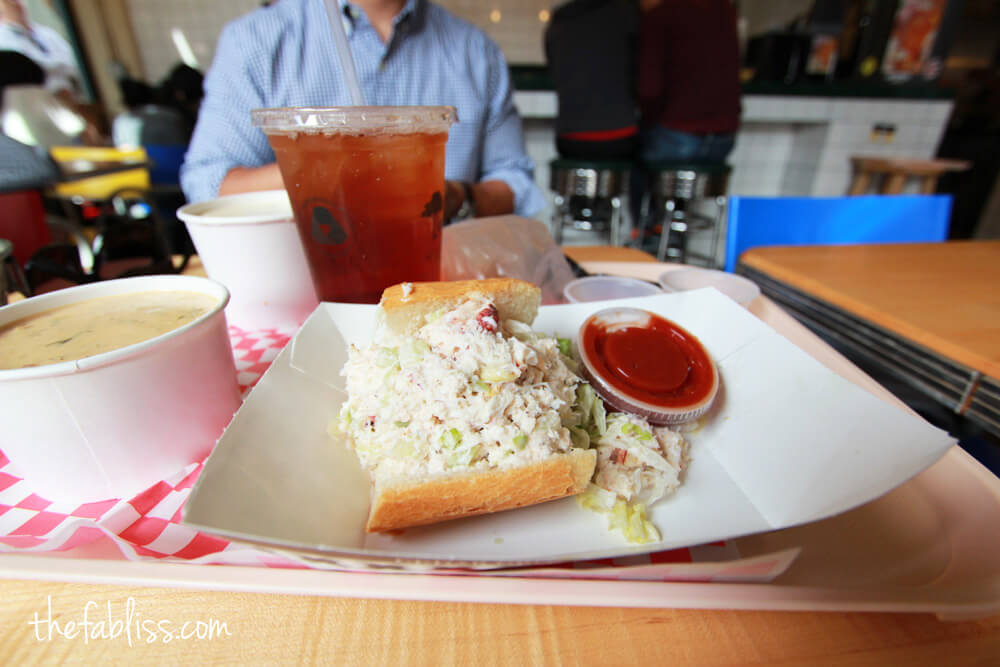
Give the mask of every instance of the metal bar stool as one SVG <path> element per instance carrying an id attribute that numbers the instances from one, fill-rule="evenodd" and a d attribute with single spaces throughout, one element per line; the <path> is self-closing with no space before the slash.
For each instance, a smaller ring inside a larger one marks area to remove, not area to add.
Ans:
<path id="1" fill-rule="evenodd" d="M 660 262 L 669 259 L 686 263 L 691 257 L 714 267 L 717 263 L 722 231 L 726 216 L 726 196 L 731 168 L 727 163 L 703 163 L 660 161 L 646 163 L 644 167 L 648 181 L 647 209 L 652 213 L 652 224 L 661 226 L 657 255 Z M 706 230 L 711 232 L 711 249 L 707 255 L 693 254 L 688 251 L 688 233 L 693 230 Z M 715 210 L 714 215 L 709 216 L 694 210 L 693 203 L 713 199 Z M 677 243 L 670 245 L 671 234 Z"/>
<path id="2" fill-rule="evenodd" d="M 625 215 L 622 199 L 626 195 L 633 162 L 623 160 L 586 160 L 559 157 L 550 162 L 550 188 L 553 192 L 555 208 L 551 224 L 551 233 L 557 244 L 561 243 L 563 226 L 577 226 L 577 222 L 585 225 L 577 228 L 594 228 L 599 223 L 606 208 L 610 243 L 615 246 L 623 245 L 625 238 Z M 582 216 L 585 220 L 577 220 L 579 213 L 590 213 Z"/>

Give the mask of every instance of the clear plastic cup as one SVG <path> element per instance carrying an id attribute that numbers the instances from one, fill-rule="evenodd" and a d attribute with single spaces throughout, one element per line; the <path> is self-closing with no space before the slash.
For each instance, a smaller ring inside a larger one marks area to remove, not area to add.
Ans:
<path id="1" fill-rule="evenodd" d="M 445 147 L 450 126 L 457 119 L 454 107 L 413 107 L 353 107 L 253 109 L 252 123 L 264 131 L 274 151 L 292 206 L 316 293 L 322 301 L 376 303 L 387 286 L 401 282 L 438 280 L 440 276 L 441 230 L 443 220 Z"/>

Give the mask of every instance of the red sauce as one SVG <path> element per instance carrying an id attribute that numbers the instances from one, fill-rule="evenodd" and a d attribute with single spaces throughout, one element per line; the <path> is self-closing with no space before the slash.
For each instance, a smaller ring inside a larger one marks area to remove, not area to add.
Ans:
<path id="1" fill-rule="evenodd" d="M 713 363 L 696 337 L 679 326 L 650 312 L 647 323 L 616 323 L 609 325 L 595 318 L 586 324 L 581 337 L 583 349 L 601 380 L 631 398 L 662 408 L 682 408 L 700 403 L 712 393 L 715 383 L 715 375 Z"/>

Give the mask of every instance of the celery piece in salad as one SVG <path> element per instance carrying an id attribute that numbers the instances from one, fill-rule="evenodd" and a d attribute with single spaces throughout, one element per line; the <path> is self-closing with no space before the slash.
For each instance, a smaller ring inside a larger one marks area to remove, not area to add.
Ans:
<path id="1" fill-rule="evenodd" d="M 398 349 L 393 347 L 380 347 L 376 354 L 375 365 L 380 368 L 386 368 L 395 365 L 398 361 Z"/>
<path id="2" fill-rule="evenodd" d="M 465 466 L 469 465 L 479 454 L 481 447 L 480 443 L 475 445 L 455 452 L 449 456 L 447 463 L 448 467 Z"/>
<path id="3" fill-rule="evenodd" d="M 591 435 L 602 436 L 606 433 L 608 429 L 605 410 L 603 402 L 589 383 L 581 382 L 577 389 L 577 404 L 581 417 L 580 425 L 590 431 Z"/>
<path id="4" fill-rule="evenodd" d="M 518 376 L 514 370 L 510 369 L 505 370 L 502 367 L 489 365 L 483 368 L 480 374 L 481 379 L 488 383 L 496 383 L 515 380 Z"/>
<path id="5" fill-rule="evenodd" d="M 603 436 L 607 431 L 606 411 L 602 400 L 595 395 L 595 400 L 592 406 L 591 419 L 596 431 L 598 435 Z"/>
<path id="6" fill-rule="evenodd" d="M 441 437 L 441 444 L 446 449 L 455 449 L 462 443 L 462 436 L 460 431 L 456 428 L 452 428 L 443 433 Z"/>
<path id="7" fill-rule="evenodd" d="M 430 350 L 429 344 L 425 341 L 415 338 L 407 338 L 400 344 L 398 355 L 398 359 L 401 366 L 405 367 L 417 365 Z"/>
<path id="8" fill-rule="evenodd" d="M 640 503 L 628 503 L 620 498 L 614 493 L 600 487 L 595 484 L 590 484 L 586 490 L 576 498 L 582 507 L 606 516 L 609 528 L 622 534 L 629 543 L 644 544 L 662 540 L 660 533 L 648 519 L 646 512 L 646 506 Z"/>
<path id="9" fill-rule="evenodd" d="M 590 418 L 592 413 L 594 400 L 596 400 L 596 395 L 592 387 L 587 382 L 580 382 L 577 386 L 576 396 L 577 400 L 575 405 L 580 417 L 580 427 L 589 428 L 590 424 Z"/>
<path id="10" fill-rule="evenodd" d="M 571 440 L 576 448 L 586 449 L 591 446 L 591 439 L 588 431 L 584 428 L 576 425 L 566 427 L 570 431 Z"/>
<path id="11" fill-rule="evenodd" d="M 623 500 L 618 500 L 609 515 L 609 526 L 621 532 L 630 543 L 645 544 L 660 541 L 661 537 L 659 532 L 647 518 L 645 506 L 639 503 L 627 503 Z"/>
<path id="12" fill-rule="evenodd" d="M 397 443 L 393 448 L 392 452 L 393 456 L 400 458 L 411 458 L 415 456 L 417 451 L 414 443 L 408 440 L 404 440 Z"/>
<path id="13" fill-rule="evenodd" d="M 572 358 L 572 342 L 570 339 L 561 337 L 556 337 L 557 344 L 560 352 L 563 356 Z"/>
<path id="14" fill-rule="evenodd" d="M 563 356 L 560 357 L 567 369 L 575 375 L 580 375 L 580 366 L 578 362 L 571 357 Z"/>

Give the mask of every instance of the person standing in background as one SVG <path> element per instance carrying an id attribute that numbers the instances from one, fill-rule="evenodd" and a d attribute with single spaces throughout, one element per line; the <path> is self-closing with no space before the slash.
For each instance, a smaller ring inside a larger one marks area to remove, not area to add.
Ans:
<path id="1" fill-rule="evenodd" d="M 684 233 L 669 229 L 672 221 L 662 220 L 663 201 L 650 201 L 644 208 L 643 203 L 657 162 L 722 163 L 733 149 L 740 119 L 742 90 L 739 75 L 741 65 L 737 12 L 732 0 L 642 0 L 638 60 L 638 95 L 641 117 L 639 158 L 646 169 L 633 171 L 631 190 L 632 211 L 637 228 L 636 236 L 640 247 L 658 243 L 659 234 L 668 233 L 668 255 L 685 257 L 686 239 Z M 683 201 L 676 201 L 674 216 L 682 215 Z M 643 209 L 650 211 L 649 217 L 643 218 Z"/>
<path id="2" fill-rule="evenodd" d="M 544 207 L 544 200 L 533 178 L 533 163 L 526 153 L 520 118 L 513 104 L 510 75 L 503 53 L 484 32 L 427 0 L 340 0 L 338 4 L 367 105 L 447 105 L 456 107 L 459 121 L 450 131 L 446 151 L 445 220 L 512 213 L 529 217 Z M 190 202 L 222 195 L 284 187 L 273 153 L 264 134 L 251 125 L 250 109 L 265 107 L 350 105 L 351 99 L 341 73 L 323 0 L 282 0 L 229 23 L 222 32 L 212 65 L 205 78 L 205 93 L 195 130 L 181 173 L 181 184 Z"/>
<path id="3" fill-rule="evenodd" d="M 638 95 L 642 118 L 640 157 L 645 161 L 677 160 L 723 162 L 733 148 L 741 111 L 740 59 L 737 12 L 732 0 L 643 0 L 639 42 Z"/>
<path id="4" fill-rule="evenodd" d="M 556 141 L 558 153 L 564 157 L 580 159 L 629 159 L 634 158 L 638 135 L 638 112 L 636 104 L 636 59 L 638 43 L 639 13 L 635 0 L 573 0 L 555 8 L 545 33 L 544 42 L 547 63 L 552 76 L 558 99 L 558 114 L 556 124 Z"/>
<path id="5" fill-rule="evenodd" d="M 69 103 L 80 102 L 83 95 L 82 75 L 77 64 L 75 53 L 69 43 L 55 30 L 47 26 L 32 22 L 22 0 L 0 0 L 0 50 L 18 51 L 33 61 L 45 72 L 44 88 Z"/>

